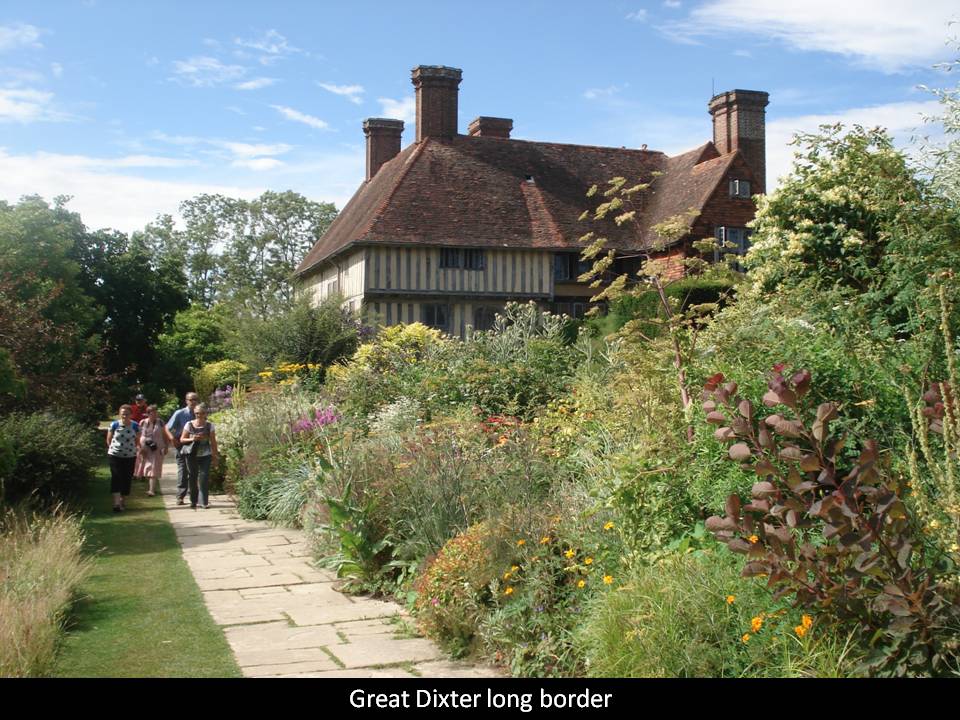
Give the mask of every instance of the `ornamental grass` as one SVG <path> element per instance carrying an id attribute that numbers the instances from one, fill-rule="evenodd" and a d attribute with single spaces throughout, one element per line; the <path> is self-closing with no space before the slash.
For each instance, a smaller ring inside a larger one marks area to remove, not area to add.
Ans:
<path id="1" fill-rule="evenodd" d="M 84 539 L 79 520 L 58 510 L 51 515 L 28 514 L 8 509 L 0 517 L 0 677 L 43 677 L 51 672 L 65 619 L 78 587 L 90 571 L 92 562 L 82 555 Z"/>

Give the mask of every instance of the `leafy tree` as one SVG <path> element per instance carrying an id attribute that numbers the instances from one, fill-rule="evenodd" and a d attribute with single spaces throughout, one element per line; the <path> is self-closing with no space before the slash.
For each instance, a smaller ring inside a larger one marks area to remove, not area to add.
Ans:
<path id="1" fill-rule="evenodd" d="M 101 353 L 88 349 L 79 324 L 67 321 L 55 322 L 46 316 L 59 299 L 60 286 L 54 287 L 48 295 L 33 299 L 23 299 L 23 286 L 31 287 L 40 282 L 29 276 L 13 278 L 0 274 L 0 351 L 7 359 L 8 369 L 0 372 L 11 372 L 15 375 L 7 381 L 13 384 L 14 393 L 0 393 L 0 412 L 18 408 L 32 410 L 52 407 L 69 414 L 97 416 L 100 410 L 94 398 L 102 398 L 109 379 L 102 371 Z"/>
<path id="2" fill-rule="evenodd" d="M 125 400 L 130 386 L 148 380 L 158 359 L 154 346 L 158 336 L 173 318 L 175 313 L 187 305 L 183 271 L 170 258 L 152 256 L 145 246 L 131 241 L 124 235 L 115 231 L 99 231 L 81 238 L 74 247 L 81 264 L 81 283 L 87 293 L 103 310 L 103 317 L 95 328 L 102 339 L 107 370 L 122 379 L 122 385 L 116 389 L 116 400 Z"/>
<path id="3" fill-rule="evenodd" d="M 192 372 L 207 364 L 228 358 L 223 307 L 218 306 L 208 309 L 198 305 L 193 305 L 177 313 L 170 325 L 157 339 L 156 350 L 159 359 L 153 379 L 164 387 L 175 392 L 178 397 L 192 387 Z"/>
<path id="4" fill-rule="evenodd" d="M 806 305 L 819 296 L 826 311 L 835 306 L 847 306 L 846 315 L 868 324 L 872 335 L 878 339 L 909 336 L 923 326 L 925 317 L 937 317 L 936 287 L 944 272 L 960 266 L 960 228 L 956 205 L 951 206 L 913 169 L 885 131 L 855 126 L 846 132 L 841 125 L 823 126 L 818 134 L 800 134 L 795 141 L 799 146 L 795 167 L 776 192 L 760 199 L 751 248 L 746 257 L 751 291 L 762 295 L 790 292 Z"/>
<path id="5" fill-rule="evenodd" d="M 51 301 L 43 303 L 45 316 L 54 323 L 69 322 L 78 328 L 81 336 L 86 335 L 98 319 L 99 311 L 92 299 L 85 292 L 80 281 L 81 265 L 74 249 L 87 233 L 78 214 L 66 209 L 67 197 L 55 197 L 53 208 L 39 196 L 27 196 L 14 205 L 0 201 L 0 272 L 19 279 L 17 283 L 17 296 L 26 301 L 37 301 L 46 296 Z"/>
<path id="6" fill-rule="evenodd" d="M 263 367 L 282 362 L 328 366 L 340 359 L 353 353 L 359 342 L 359 322 L 342 308 L 342 298 L 330 297 L 318 306 L 313 306 L 306 297 L 297 300 L 289 309 L 269 319 L 250 318 L 234 327 L 233 342 L 239 356 L 253 367 Z"/>

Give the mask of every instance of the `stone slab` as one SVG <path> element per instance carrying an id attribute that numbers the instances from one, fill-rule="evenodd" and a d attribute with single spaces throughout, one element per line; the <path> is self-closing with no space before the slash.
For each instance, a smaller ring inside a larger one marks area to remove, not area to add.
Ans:
<path id="1" fill-rule="evenodd" d="M 433 642 L 427 639 L 395 639 L 386 641 L 381 638 L 369 637 L 331 648 L 335 656 L 348 668 L 401 663 L 415 663 L 442 658 L 443 654 Z"/>

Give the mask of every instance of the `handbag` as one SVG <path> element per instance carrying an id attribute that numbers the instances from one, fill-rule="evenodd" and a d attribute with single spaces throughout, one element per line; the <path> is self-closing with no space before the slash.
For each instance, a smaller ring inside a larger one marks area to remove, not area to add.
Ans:
<path id="1" fill-rule="evenodd" d="M 181 456 L 190 455 L 194 454 L 195 446 L 196 445 L 193 441 L 189 443 L 185 443 L 181 445 L 180 452 Z"/>

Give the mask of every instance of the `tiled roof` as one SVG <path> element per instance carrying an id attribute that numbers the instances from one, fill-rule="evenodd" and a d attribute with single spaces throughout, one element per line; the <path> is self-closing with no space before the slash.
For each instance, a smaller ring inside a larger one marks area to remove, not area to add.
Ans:
<path id="1" fill-rule="evenodd" d="M 653 181 L 642 202 L 639 233 L 631 223 L 618 228 L 613 222 L 604 223 L 603 231 L 614 248 L 638 249 L 652 240 L 649 227 L 691 208 L 701 209 L 737 155 L 719 156 L 712 143 L 673 158 L 654 151 L 573 145 L 459 135 L 449 142 L 430 138 L 406 148 L 364 183 L 296 270 L 300 275 L 352 244 L 369 243 L 560 249 L 580 249 L 579 238 L 597 224 L 578 221 L 582 212 L 598 203 L 585 195 L 590 186 L 622 175 L 630 182 Z"/>

